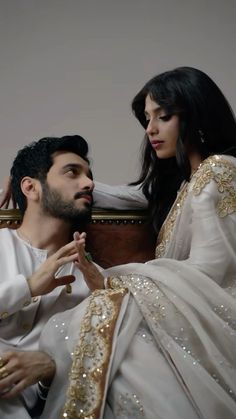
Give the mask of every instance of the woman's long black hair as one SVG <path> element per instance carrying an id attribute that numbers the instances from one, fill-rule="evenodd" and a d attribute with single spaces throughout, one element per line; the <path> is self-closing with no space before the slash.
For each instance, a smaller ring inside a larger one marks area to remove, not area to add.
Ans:
<path id="1" fill-rule="evenodd" d="M 141 184 L 143 192 L 148 200 L 150 212 L 155 227 L 158 231 L 166 217 L 176 197 L 179 188 L 183 180 L 189 181 L 191 173 L 190 163 L 186 153 L 187 147 L 201 155 L 202 159 L 215 154 L 226 154 L 236 156 L 236 122 L 232 109 L 221 91 L 209 76 L 197 69 L 189 67 L 181 67 L 165 72 L 149 80 L 132 101 L 132 109 L 134 114 L 144 128 L 146 129 L 147 124 L 145 116 L 145 102 L 147 95 L 161 106 L 167 114 L 178 114 L 180 119 L 180 130 L 177 142 L 176 157 L 167 159 L 159 159 L 145 134 L 141 156 L 142 167 L 139 179 L 132 184 Z"/>

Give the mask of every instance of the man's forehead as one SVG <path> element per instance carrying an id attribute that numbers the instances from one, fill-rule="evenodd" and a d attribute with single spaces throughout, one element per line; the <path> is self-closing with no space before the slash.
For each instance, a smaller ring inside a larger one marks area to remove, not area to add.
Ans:
<path id="1" fill-rule="evenodd" d="M 73 152 L 69 151 L 58 151 L 52 154 L 53 161 L 53 166 L 62 166 L 70 164 L 78 164 L 84 166 L 86 169 L 89 168 L 89 163 L 77 154 Z"/>

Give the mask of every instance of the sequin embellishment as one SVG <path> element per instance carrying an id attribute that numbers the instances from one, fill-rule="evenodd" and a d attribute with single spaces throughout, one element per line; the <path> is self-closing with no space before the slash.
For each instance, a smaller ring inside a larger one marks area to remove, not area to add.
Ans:
<path id="1" fill-rule="evenodd" d="M 157 241 L 157 245 L 155 253 L 155 257 L 158 258 L 163 257 L 166 251 L 167 246 L 170 240 L 171 236 L 173 232 L 176 221 L 176 219 L 182 208 L 188 193 L 188 189 L 189 183 L 185 182 L 179 192 L 175 201 L 159 233 Z"/>
<path id="2" fill-rule="evenodd" d="M 216 183 L 218 191 L 221 195 L 216 207 L 217 213 L 220 217 L 224 217 L 236 211 L 236 191 L 232 183 L 236 176 L 236 168 L 234 164 L 220 156 L 215 155 L 208 158 L 200 165 L 199 169 L 194 176 L 193 195 L 199 195 L 208 183 L 212 180 Z"/>
<path id="3" fill-rule="evenodd" d="M 100 417 L 103 404 L 104 393 L 106 385 L 106 375 L 109 364 L 112 346 L 112 342 L 116 323 L 119 313 L 123 298 L 127 291 L 126 289 L 122 288 L 118 290 L 96 290 L 89 298 L 89 303 L 81 325 L 79 339 L 77 344 L 73 352 L 73 360 L 69 378 L 69 384 L 67 392 L 66 402 L 60 418 L 75 419 L 73 418 L 84 419 L 95 419 Z"/>
<path id="4" fill-rule="evenodd" d="M 115 413 L 115 417 L 121 419 L 141 419 L 145 418 L 144 411 L 143 407 L 137 395 L 135 394 L 131 394 L 125 393 L 127 394 L 120 394 L 119 397 L 117 405 L 116 403 Z"/>

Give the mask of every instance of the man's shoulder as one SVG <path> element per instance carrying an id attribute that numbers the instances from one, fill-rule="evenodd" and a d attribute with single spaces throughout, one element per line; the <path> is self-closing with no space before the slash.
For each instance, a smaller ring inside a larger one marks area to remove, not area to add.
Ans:
<path id="1" fill-rule="evenodd" d="M 0 228 L 0 239 L 7 237 L 13 237 L 15 234 L 15 230 L 10 228 L 4 227 L 2 228 Z"/>

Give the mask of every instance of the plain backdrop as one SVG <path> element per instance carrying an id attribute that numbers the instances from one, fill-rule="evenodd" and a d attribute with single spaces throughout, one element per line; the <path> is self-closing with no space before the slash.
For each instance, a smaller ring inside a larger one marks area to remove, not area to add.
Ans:
<path id="1" fill-rule="evenodd" d="M 135 179 L 139 169 L 138 155 L 144 132 L 131 113 L 130 104 L 133 97 L 149 78 L 161 72 L 182 65 L 194 66 L 208 73 L 222 89 L 235 111 L 236 107 L 236 56 L 235 52 L 236 38 L 236 0 L 14 0 L 0 0 L 0 127 L 1 131 L 0 188 L 8 174 L 11 163 L 18 149 L 30 142 L 45 136 L 79 133 L 89 141 L 94 176 L 98 180 L 113 184 L 125 183 Z"/>

